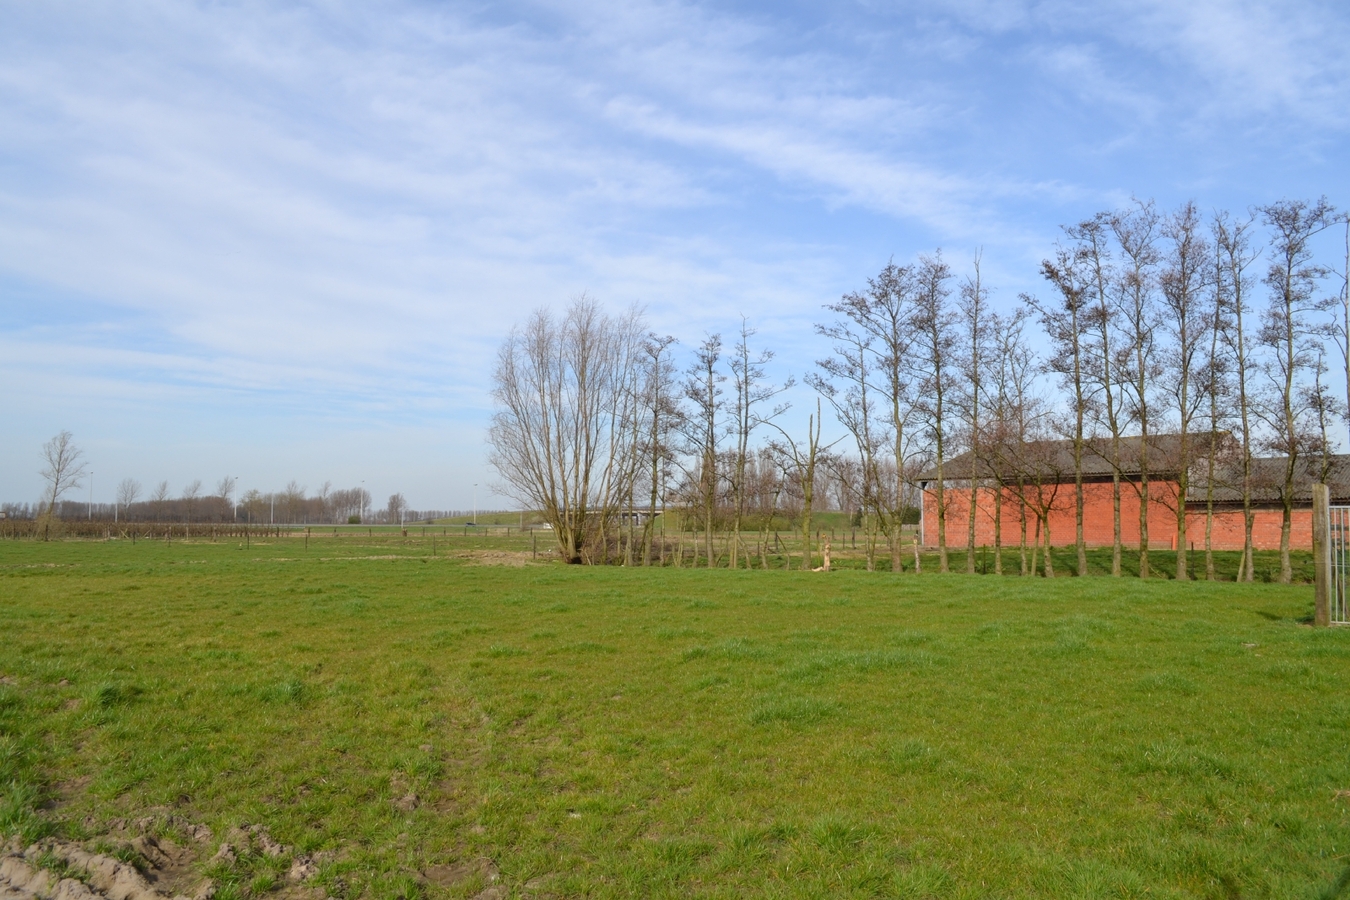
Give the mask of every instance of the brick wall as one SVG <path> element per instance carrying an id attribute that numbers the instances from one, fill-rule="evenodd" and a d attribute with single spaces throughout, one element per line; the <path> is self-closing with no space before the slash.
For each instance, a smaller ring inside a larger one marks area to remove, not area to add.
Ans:
<path id="1" fill-rule="evenodd" d="M 1176 482 L 1150 482 L 1149 523 L 1149 547 L 1159 549 L 1175 549 L 1178 532 L 1175 503 L 1178 487 Z M 1112 485 L 1108 482 L 1084 484 L 1084 539 L 1088 546 L 1111 546 L 1113 540 Z M 1054 546 L 1069 546 L 1075 542 L 1074 484 L 1047 486 L 1038 500 L 1030 488 L 1033 505 L 1047 507 L 1051 541 Z M 970 489 L 949 487 L 944 491 L 947 509 L 946 534 L 948 547 L 964 548 L 967 544 Z M 1211 544 L 1217 550 L 1242 550 L 1243 526 L 1241 510 L 1215 511 Z M 1138 547 L 1140 540 L 1139 517 L 1141 498 L 1135 484 L 1121 484 L 1121 539 L 1126 547 Z M 1280 509 L 1259 509 L 1254 512 L 1253 543 L 1256 549 L 1278 549 L 1282 516 Z M 976 546 L 993 545 L 995 526 L 995 489 L 980 489 L 976 512 Z M 1020 536 L 1021 505 L 1014 490 L 1005 488 L 1002 506 L 1002 545 L 1016 545 Z M 1310 508 L 1293 510 L 1290 542 L 1293 549 L 1312 549 L 1312 516 Z M 1198 550 L 1204 547 L 1206 517 L 1203 502 L 1187 504 L 1186 541 Z M 921 539 L 926 546 L 936 546 L 938 531 L 936 490 L 924 491 L 923 529 Z M 1027 510 L 1028 542 L 1035 541 L 1037 533 L 1034 511 Z"/>

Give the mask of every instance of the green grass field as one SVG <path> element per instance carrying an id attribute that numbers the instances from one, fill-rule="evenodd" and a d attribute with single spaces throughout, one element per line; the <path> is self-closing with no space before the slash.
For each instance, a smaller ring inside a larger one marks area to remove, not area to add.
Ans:
<path id="1" fill-rule="evenodd" d="M 260 822 L 296 853 L 325 852 L 315 884 L 338 898 L 471 897 L 487 887 L 483 865 L 445 886 L 418 878 L 431 867 L 490 859 L 511 897 L 1318 897 L 1344 870 L 1350 845 L 1350 629 L 1311 630 L 1311 586 L 1087 579 L 575 567 L 535 565 L 486 539 L 430 548 L 389 534 L 335 539 L 235 542 L 2 542 L 0 559 L 0 833 L 96 840 L 118 821 L 166 808 L 215 832 L 198 865 L 227 900 L 278 894 L 289 859 L 247 855 L 231 866 L 206 862 L 232 826 Z"/>

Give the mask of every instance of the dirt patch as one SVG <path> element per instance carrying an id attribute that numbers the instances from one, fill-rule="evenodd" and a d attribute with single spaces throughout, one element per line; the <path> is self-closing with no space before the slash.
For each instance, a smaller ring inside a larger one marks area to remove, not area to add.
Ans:
<path id="1" fill-rule="evenodd" d="M 129 843 L 149 863 L 144 872 L 147 882 L 159 892 L 170 896 L 196 894 L 203 886 L 203 879 L 196 871 L 196 854 L 187 848 L 178 845 L 166 838 L 158 838 L 148 834 L 136 837 Z"/>
<path id="2" fill-rule="evenodd" d="M 500 551 L 488 550 L 472 551 L 459 551 L 454 554 L 454 558 L 462 559 L 470 564 L 489 566 L 523 567 L 537 562 L 529 551 Z"/>
<path id="3" fill-rule="evenodd" d="M 53 798 L 50 804 L 50 808 L 57 809 L 69 805 L 83 796 L 92 782 L 92 777 L 87 775 L 61 782 L 56 785 L 53 792 Z M 64 708 L 74 708 L 69 705 L 69 700 Z"/>
<path id="4" fill-rule="evenodd" d="M 216 885 L 199 872 L 212 844 L 212 829 L 164 810 L 133 820 L 115 819 L 102 826 L 103 836 L 83 844 L 48 838 L 25 848 L 16 838 L 0 848 L 0 900 L 212 900 Z M 289 857 L 292 850 L 273 839 L 264 825 L 243 825 L 232 830 L 210 861 L 231 866 L 241 855 L 259 855 L 271 858 Z M 302 855 L 292 859 L 284 900 L 323 900 L 323 890 L 301 886 L 318 873 L 319 858 Z M 74 792 L 82 791 L 88 782 L 79 778 L 62 786 Z M 98 824 L 86 819 L 85 825 L 93 830 Z"/>
<path id="5" fill-rule="evenodd" d="M 446 864 L 429 866 L 420 873 L 424 880 L 437 886 L 450 888 L 457 887 L 478 875 L 484 882 L 490 884 L 496 882 L 500 873 L 494 862 L 486 857 L 483 857 L 456 864 Z"/>
<path id="6" fill-rule="evenodd" d="M 209 896 L 210 883 L 191 871 L 192 859 L 172 843 L 142 836 L 141 845 L 154 859 L 147 857 L 145 874 L 129 863 L 87 850 L 77 843 L 46 839 L 20 851 L 12 844 L 0 859 L 0 895 L 13 900 L 162 900 L 167 896 L 192 897 L 204 900 Z M 154 858 L 163 863 L 163 869 L 156 865 Z"/>

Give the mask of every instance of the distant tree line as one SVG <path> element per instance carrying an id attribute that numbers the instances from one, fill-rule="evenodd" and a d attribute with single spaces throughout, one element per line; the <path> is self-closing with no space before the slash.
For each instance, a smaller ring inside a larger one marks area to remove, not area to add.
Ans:
<path id="1" fill-rule="evenodd" d="M 1141 502 L 1138 523 L 1122 523 L 1120 497 L 1127 490 L 1168 507 L 1185 546 L 1188 505 L 1203 504 L 1210 523 L 1219 489 L 1241 497 L 1246 530 L 1240 579 L 1252 580 L 1252 529 L 1257 496 L 1277 498 L 1282 510 L 1281 581 L 1291 580 L 1290 528 L 1303 480 L 1325 478 L 1350 398 L 1350 221 L 1323 200 L 1273 202 L 1238 217 L 1221 211 L 1205 217 L 1192 201 L 1168 212 L 1140 200 L 1069 225 L 1039 268 L 1047 289 L 996 307 L 978 255 L 958 274 L 939 251 L 905 263 L 890 262 L 862 288 L 828 304 L 817 327 L 823 352 L 804 379 L 817 396 L 803 431 L 784 428 L 785 392 L 794 385 L 766 377 L 773 355 L 743 318 L 729 342 L 712 333 L 681 354 L 675 337 L 649 333 L 638 310 L 612 316 L 584 295 L 560 314 L 540 309 L 506 338 L 494 365 L 491 446 L 503 493 L 544 515 L 566 561 L 648 563 L 653 559 L 653 521 L 641 509 L 676 508 L 702 531 L 706 563 L 712 566 L 714 531 L 729 530 L 729 564 L 751 566 L 740 535 L 784 515 L 800 526 L 810 554 L 812 512 L 833 505 L 851 511 L 863 532 L 867 568 L 889 553 L 893 570 L 905 567 L 904 525 L 915 518 L 921 472 L 934 484 L 939 569 L 947 570 L 952 533 L 961 534 L 967 572 L 975 569 L 975 505 L 955 523 L 944 495 L 950 461 L 960 456 L 966 487 L 989 488 L 1017 536 L 1026 572 L 1028 532 L 1049 551 L 1051 508 L 1073 503 L 1076 574 L 1087 573 L 1083 520 L 1085 471 L 1105 464 L 1112 474 L 1114 524 L 1112 573 L 1119 576 L 1127 529 L 1138 550 L 1140 575 L 1149 576 L 1149 502 Z M 845 437 L 823 444 L 822 412 L 827 408 Z M 1327 237 L 1345 232 L 1345 252 L 1325 259 Z M 1209 528 L 1205 527 L 1206 577 L 1214 577 Z M 1178 553 L 1175 577 L 1190 578 L 1186 554 Z"/>
<path id="2" fill-rule="evenodd" d="M 221 523 L 286 524 L 394 524 L 466 515 L 460 510 L 412 510 L 401 493 L 392 494 L 383 508 L 373 508 L 371 494 L 362 487 L 335 489 L 326 481 L 314 495 L 293 479 L 282 491 L 264 492 L 252 488 L 236 496 L 237 479 L 229 476 L 219 479 L 209 491 L 198 478 L 174 492 L 167 481 L 160 481 L 147 491 L 139 481 L 127 477 L 117 485 L 114 503 L 88 503 L 62 497 L 82 484 L 88 475 L 82 451 L 75 444 L 70 432 L 62 432 L 44 446 L 42 455 L 47 464 L 42 473 L 47 484 L 42 500 L 35 504 L 7 503 L 0 505 L 0 513 L 11 519 L 37 520 L 90 519 L 105 521 L 206 524 Z"/>

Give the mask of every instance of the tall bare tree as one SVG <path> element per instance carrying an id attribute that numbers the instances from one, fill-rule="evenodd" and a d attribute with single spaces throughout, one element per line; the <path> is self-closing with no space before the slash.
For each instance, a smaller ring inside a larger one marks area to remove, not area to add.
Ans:
<path id="1" fill-rule="evenodd" d="M 687 370 L 683 389 L 684 397 L 691 405 L 691 413 L 682 419 L 688 449 L 693 459 L 696 494 L 702 520 L 707 567 L 714 567 L 716 560 L 713 538 L 721 480 L 719 471 L 720 447 L 728 432 L 723 416 L 726 403 L 722 384 L 727 379 L 722 370 L 722 340 L 720 334 L 706 335 L 695 352 L 695 359 Z"/>
<path id="2" fill-rule="evenodd" d="M 1210 250 L 1203 233 L 1203 223 L 1194 202 L 1188 201 L 1162 223 L 1162 235 L 1167 246 L 1160 280 L 1162 303 L 1165 314 L 1164 329 L 1171 337 L 1164 350 L 1165 376 L 1164 383 L 1178 427 L 1177 470 L 1177 489 L 1173 504 L 1176 517 L 1177 552 L 1175 576 L 1177 580 L 1188 580 L 1187 561 L 1187 503 L 1193 459 L 1192 430 L 1206 394 L 1197 383 L 1204 365 L 1204 353 L 1214 329 L 1206 327 L 1210 317 L 1205 301 L 1210 285 Z"/>
<path id="3" fill-rule="evenodd" d="M 1345 247 L 1344 268 L 1341 272 L 1340 308 L 1336 317 L 1336 324 L 1333 330 L 1340 353 L 1340 362 L 1343 368 L 1345 392 L 1345 407 L 1347 411 L 1346 424 L 1350 428 L 1350 215 L 1342 215 L 1345 228 Z"/>
<path id="4" fill-rule="evenodd" d="M 1231 326 L 1230 305 L 1226 288 L 1228 277 L 1222 243 L 1216 239 L 1211 243 L 1212 267 L 1209 279 L 1209 300 L 1203 316 L 1205 354 L 1200 369 L 1200 390 L 1204 397 L 1208 438 L 1205 456 L 1205 522 L 1204 549 L 1206 580 L 1213 581 L 1217 579 L 1213 549 L 1213 533 L 1220 461 L 1230 458 L 1230 442 L 1225 440 L 1227 426 L 1234 421 L 1230 403 L 1234 395 L 1233 374 L 1229 356 L 1225 351 L 1224 338 Z"/>
<path id="5" fill-rule="evenodd" d="M 156 521 L 162 521 L 165 515 L 170 493 L 170 489 L 167 480 L 162 480 L 152 489 L 148 499 Z"/>
<path id="6" fill-rule="evenodd" d="M 332 485 L 330 481 L 325 480 L 321 485 L 314 499 L 317 500 L 319 521 L 335 521 Z"/>
<path id="7" fill-rule="evenodd" d="M 1251 307 L 1248 299 L 1251 277 L 1247 271 L 1260 254 L 1251 247 L 1253 219 L 1237 220 L 1224 213 L 1218 213 L 1213 220 L 1212 229 L 1220 260 L 1216 289 L 1227 321 L 1223 337 L 1227 358 L 1233 370 L 1240 432 L 1240 489 L 1242 498 L 1244 542 L 1237 580 L 1250 582 L 1254 579 L 1253 532 L 1255 514 L 1253 507 L 1253 466 L 1255 435 L 1252 386 L 1250 382 L 1253 359 L 1253 335 L 1247 325 Z"/>
<path id="8" fill-rule="evenodd" d="M 139 498 L 142 488 L 139 482 L 131 478 L 124 478 L 117 487 L 116 496 L 117 502 L 128 522 L 130 518 L 129 510 L 131 506 Z"/>
<path id="9" fill-rule="evenodd" d="M 1089 336 L 1084 344 L 1087 383 L 1091 386 L 1089 407 L 1099 426 L 1104 425 L 1107 431 L 1105 448 L 1095 439 L 1090 445 L 1094 454 L 1105 459 L 1112 474 L 1112 578 L 1122 575 L 1122 476 L 1123 472 L 1122 441 L 1126 430 L 1121 372 L 1126 368 L 1118 332 L 1120 312 L 1115 301 L 1115 285 L 1117 274 L 1111 249 L 1110 213 L 1099 213 L 1066 230 L 1075 243 L 1075 256 L 1085 273 L 1085 282 L 1089 299 L 1086 310 Z"/>
<path id="10" fill-rule="evenodd" d="M 196 522 L 197 505 L 201 495 L 202 483 L 198 478 L 184 487 L 181 496 L 186 523 Z"/>
<path id="11" fill-rule="evenodd" d="M 536 311 L 521 328 L 514 329 L 500 349 L 493 375 L 493 395 L 496 407 L 489 433 L 490 460 L 504 480 L 500 489 L 527 508 L 537 509 L 553 529 L 561 557 L 570 563 L 605 561 L 608 551 L 602 544 L 606 523 L 616 517 L 630 491 L 633 472 L 631 422 L 637 414 L 635 382 L 643 332 L 637 310 L 618 316 L 605 315 L 596 302 L 584 296 L 577 298 L 560 319 L 545 310 Z"/>
<path id="12" fill-rule="evenodd" d="M 994 312 L 990 318 L 991 352 L 988 356 L 988 373 L 986 381 L 990 398 L 989 413 L 983 427 L 986 456 L 995 483 L 993 524 L 994 534 L 995 574 L 1002 574 L 1004 499 L 1010 488 L 1018 499 L 1024 495 L 1024 473 L 1018 467 L 1019 447 L 1025 444 L 1035 411 L 1030 389 L 1040 363 L 1027 339 L 1026 324 L 1032 312 L 1027 306 L 1018 306 L 1011 316 L 1003 317 Z M 1019 501 L 1021 574 L 1027 574 L 1026 507 Z"/>
<path id="13" fill-rule="evenodd" d="M 775 422 L 770 424 L 782 437 L 782 441 L 773 441 L 769 447 L 779 459 L 781 467 L 796 484 L 802 499 L 800 521 L 803 551 L 803 571 L 809 570 L 812 566 L 811 532 L 813 511 L 816 505 L 816 491 L 817 469 L 822 457 L 836 441 L 829 445 L 821 445 L 821 404 L 818 396 L 816 414 L 808 416 L 805 445 L 804 447 Z"/>
<path id="14" fill-rule="evenodd" d="M 671 357 L 671 348 L 676 342 L 675 337 L 650 334 L 643 340 L 643 377 L 642 402 L 646 423 L 644 453 L 649 481 L 649 513 L 644 522 L 642 541 L 642 565 L 650 565 L 657 504 L 664 497 L 665 470 L 675 451 L 670 440 L 681 413 L 678 403 L 675 369 Z"/>
<path id="15" fill-rule="evenodd" d="M 1158 315 L 1156 305 L 1157 267 L 1160 257 L 1157 247 L 1161 218 L 1151 201 L 1135 201 L 1134 208 L 1118 212 L 1111 217 L 1111 226 L 1122 254 L 1122 265 L 1119 272 L 1118 299 L 1124 321 L 1128 351 L 1127 379 L 1129 411 L 1140 431 L 1139 448 L 1136 460 L 1139 474 L 1139 578 L 1150 577 L 1149 544 L 1149 512 L 1151 500 L 1150 475 L 1150 452 L 1151 430 L 1157 410 L 1152 402 L 1159 388 L 1161 370 L 1157 341 Z"/>
<path id="16" fill-rule="evenodd" d="M 987 460 L 981 438 L 985 426 L 983 415 L 987 401 L 984 384 L 990 338 L 991 313 L 988 307 L 988 290 L 981 280 L 981 253 L 977 252 L 973 261 L 973 272 L 961 285 L 958 307 L 962 333 L 962 346 L 957 358 L 963 388 L 957 394 L 972 461 L 970 472 L 970 501 L 967 513 L 966 572 L 972 575 L 976 570 L 976 530 L 981 480 L 978 473 Z"/>
<path id="17" fill-rule="evenodd" d="M 40 473 L 46 483 L 44 498 L 46 508 L 43 518 L 44 539 L 50 538 L 50 523 L 55 514 L 56 506 L 62 495 L 73 488 L 79 487 L 86 472 L 83 451 L 74 444 L 72 433 L 63 430 L 43 445 L 41 456 L 45 464 Z"/>
<path id="18" fill-rule="evenodd" d="M 853 438 L 858 450 L 859 473 L 855 492 L 861 513 L 865 520 L 874 514 L 879 502 L 875 481 L 879 470 L 876 459 L 885 436 L 885 424 L 875 407 L 879 401 L 875 372 L 877 336 L 869 328 L 860 326 L 860 319 L 865 321 L 867 298 L 852 293 L 828 308 L 841 316 L 830 324 L 816 326 L 817 333 L 832 340 L 832 355 L 816 361 L 820 372 L 808 374 L 806 380 L 832 407 L 838 420 Z M 866 560 L 869 570 L 875 566 L 870 542 Z M 812 554 L 808 533 L 805 551 L 808 569 Z"/>
<path id="19" fill-rule="evenodd" d="M 787 410 L 788 405 L 780 403 L 765 411 L 764 405 L 792 387 L 795 382 L 790 378 L 781 385 L 766 384 L 765 367 L 775 356 L 771 350 L 751 351 L 750 340 L 756 333 L 742 316 L 741 329 L 729 361 L 732 383 L 735 393 L 733 404 L 734 421 L 732 427 L 735 444 L 735 457 L 731 468 L 732 520 L 732 533 L 729 563 L 732 569 L 739 566 L 741 531 L 746 505 L 746 472 L 752 434 L 759 426 L 771 421 Z"/>
<path id="20" fill-rule="evenodd" d="M 948 404 L 953 388 L 956 340 L 955 315 L 949 304 L 951 271 L 939 252 L 931 256 L 921 256 L 917 271 L 912 323 L 915 333 L 915 365 L 919 376 L 917 392 L 922 399 L 919 406 L 933 450 L 936 478 L 936 508 L 938 531 L 939 570 L 946 573 L 949 569 L 947 548 L 946 523 L 947 506 L 944 482 L 944 465 L 949 449 L 951 411 Z"/>
<path id="21" fill-rule="evenodd" d="M 1038 311 L 1054 351 L 1047 362 L 1049 369 L 1059 375 L 1061 386 L 1071 390 L 1071 438 L 1073 461 L 1075 528 L 1075 545 L 1079 576 L 1087 574 L 1086 551 L 1083 530 L 1084 504 L 1084 479 L 1083 464 L 1086 445 L 1086 422 L 1089 400 L 1088 373 L 1085 368 L 1085 331 L 1090 322 L 1087 312 L 1087 294 L 1090 284 L 1081 264 L 1082 256 L 1078 249 L 1061 246 L 1056 249 L 1055 258 L 1041 261 L 1041 274 L 1059 291 L 1057 302 L 1043 304 L 1033 297 L 1023 295 L 1024 302 Z"/>
<path id="22" fill-rule="evenodd" d="M 391 524 L 402 525 L 408 508 L 407 501 L 402 493 L 395 493 L 390 496 L 387 501 L 386 510 L 387 519 Z"/>
<path id="23" fill-rule="evenodd" d="M 1291 582 L 1290 537 L 1296 475 L 1300 459 L 1311 451 L 1317 432 L 1309 419 L 1314 410 L 1303 390 L 1305 379 L 1312 375 L 1329 330 L 1323 318 L 1332 301 L 1317 294 L 1320 282 L 1331 272 L 1327 267 L 1314 261 L 1312 238 L 1339 222 L 1339 214 L 1323 198 L 1314 203 L 1287 200 L 1261 207 L 1258 211 L 1271 233 L 1270 262 L 1264 282 L 1271 292 L 1257 339 L 1265 350 L 1263 370 L 1266 384 L 1260 411 L 1270 433 L 1267 446 L 1285 458 L 1281 488 L 1282 518 L 1280 544 L 1280 582 Z"/>
<path id="24" fill-rule="evenodd" d="M 837 357 L 836 379 L 851 385 L 842 396 L 853 404 L 847 414 L 858 442 L 860 455 L 868 473 L 864 492 L 867 506 L 868 564 L 872 568 L 872 523 L 879 527 L 890 542 L 893 572 L 903 568 L 900 538 L 910 493 L 906 481 L 906 461 L 911 453 L 915 399 L 912 387 L 915 379 L 912 352 L 915 336 L 911 318 L 915 283 L 913 266 L 897 266 L 892 260 L 868 284 L 866 290 L 848 294 L 827 308 L 843 317 L 827 328 L 843 355 Z M 888 449 L 893 464 L 890 468 L 895 483 L 887 489 L 881 482 L 882 457 Z M 893 497 L 893 504 L 882 502 Z"/>
<path id="25" fill-rule="evenodd" d="M 223 476 L 217 483 L 214 496 L 220 501 L 222 521 L 226 513 L 232 511 L 232 505 L 231 501 L 237 482 L 235 476 Z M 325 494 L 327 487 L 327 483 L 325 483 Z"/>
<path id="26" fill-rule="evenodd" d="M 245 492 L 241 498 L 241 505 L 244 509 L 247 522 L 251 524 L 261 522 L 263 513 L 266 507 L 265 500 L 261 492 L 254 488 Z"/>

